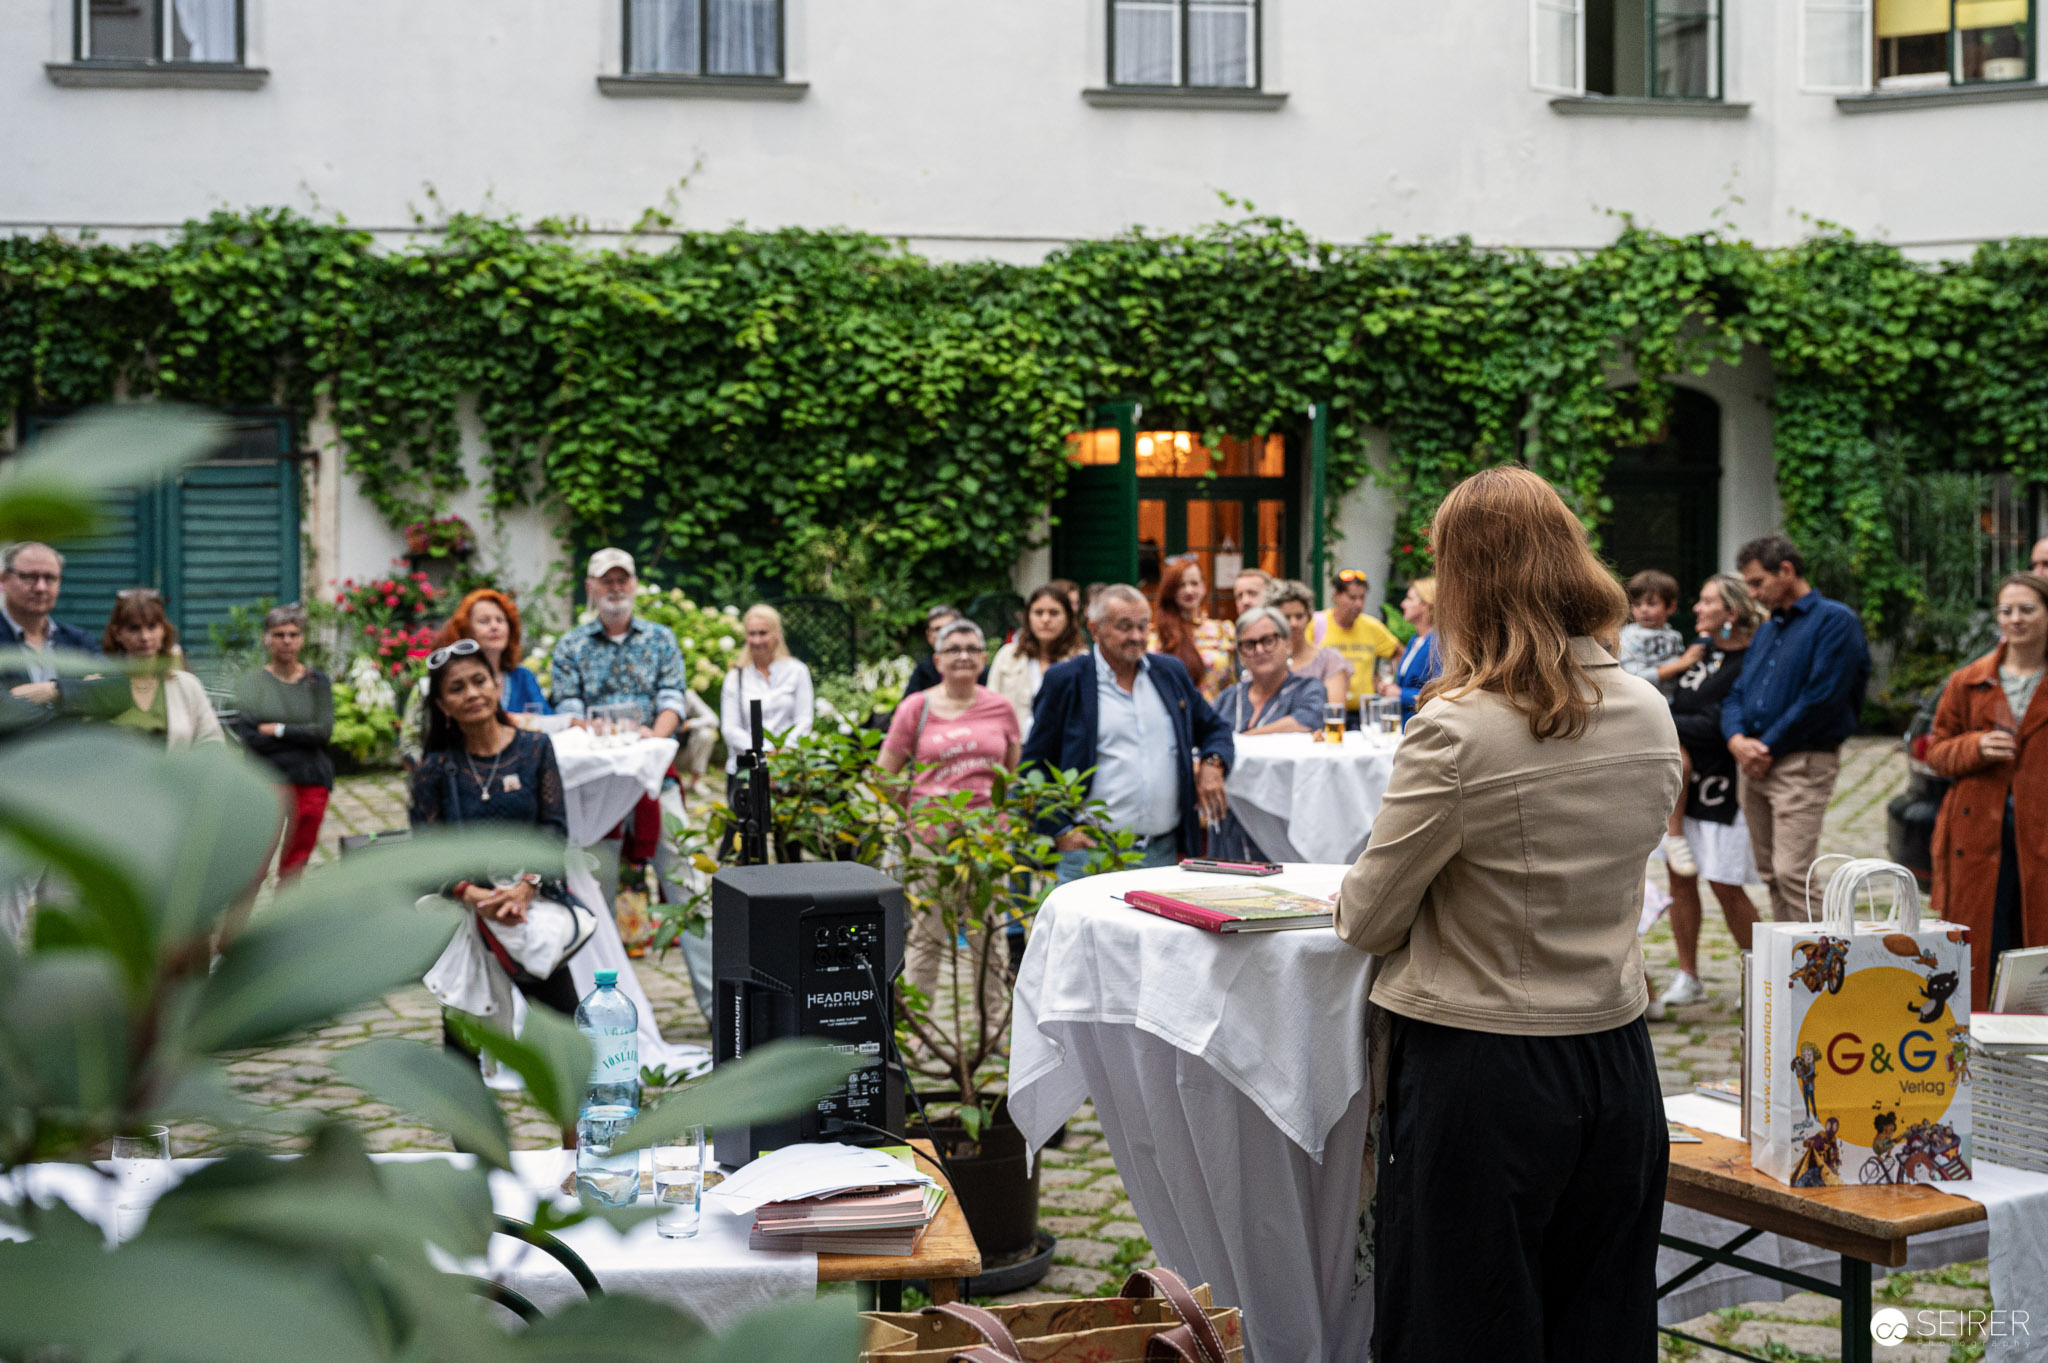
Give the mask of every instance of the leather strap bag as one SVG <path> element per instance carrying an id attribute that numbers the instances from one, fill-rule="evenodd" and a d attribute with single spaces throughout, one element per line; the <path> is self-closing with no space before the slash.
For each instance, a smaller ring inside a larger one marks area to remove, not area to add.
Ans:
<path id="1" fill-rule="evenodd" d="M 1119 1297 L 985 1309 L 958 1302 L 932 1306 L 915 1315 L 867 1314 L 870 1323 L 900 1327 L 916 1338 L 870 1349 L 862 1355 L 866 1363 L 1085 1363 L 1243 1363 L 1241 1319 L 1237 1310 L 1206 1306 L 1207 1288 L 1191 1289 L 1177 1276 L 1162 1268 L 1135 1272 L 1124 1283 Z"/>

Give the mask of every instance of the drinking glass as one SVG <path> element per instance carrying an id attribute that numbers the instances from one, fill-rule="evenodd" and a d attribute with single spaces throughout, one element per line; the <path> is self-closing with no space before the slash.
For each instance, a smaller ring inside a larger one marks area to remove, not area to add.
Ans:
<path id="1" fill-rule="evenodd" d="M 1326 741 L 1340 744 L 1344 741 L 1345 725 L 1345 706 L 1337 703 L 1326 703 L 1323 708 L 1323 717 L 1324 737 Z"/>
<path id="2" fill-rule="evenodd" d="M 655 1201 L 659 1209 L 655 1225 L 660 1235 L 667 1238 L 692 1238 L 699 1232 L 705 1147 L 703 1126 L 686 1128 L 677 1144 L 654 1147 L 652 1152 Z"/>
<path id="3" fill-rule="evenodd" d="M 112 1139 L 111 1157 L 117 1188 L 116 1235 L 121 1240 L 127 1240 L 139 1231 L 155 1199 L 166 1189 L 171 1175 L 170 1131 L 165 1126 L 152 1126 Z"/>
<path id="4" fill-rule="evenodd" d="M 1401 729 L 1401 705 L 1398 699 L 1382 698 L 1379 719 L 1379 731 L 1385 737 L 1398 739 Z"/>
<path id="5" fill-rule="evenodd" d="M 642 710 L 639 704 L 632 702 L 620 702 L 611 707 L 615 728 L 622 733 L 635 734 L 644 721 Z"/>

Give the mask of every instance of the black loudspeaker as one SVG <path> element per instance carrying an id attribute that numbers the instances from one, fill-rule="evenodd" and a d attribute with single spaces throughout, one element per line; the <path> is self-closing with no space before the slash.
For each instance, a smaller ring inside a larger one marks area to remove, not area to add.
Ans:
<path id="1" fill-rule="evenodd" d="M 824 1139 L 871 1145 L 902 1141 L 904 1096 L 901 1072 L 888 1066 L 893 1015 L 889 985 L 901 968 L 905 941 L 905 901 L 902 886 L 876 869 L 848 861 L 726 867 L 712 877 L 715 1065 L 728 1063 L 775 1039 L 797 1036 L 817 1038 L 868 1061 L 843 1087 L 792 1119 L 744 1126 L 720 1126 L 714 1150 L 720 1163 L 735 1167 L 788 1144 Z"/>

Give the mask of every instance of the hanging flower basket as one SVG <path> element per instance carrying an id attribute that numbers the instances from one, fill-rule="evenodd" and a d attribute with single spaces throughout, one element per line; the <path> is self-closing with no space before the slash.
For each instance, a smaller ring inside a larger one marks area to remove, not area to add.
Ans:
<path id="1" fill-rule="evenodd" d="M 466 559 L 475 549 L 475 537 L 469 524 L 458 515 L 448 515 L 415 521 L 405 528 L 408 556 L 415 559 L 444 560 Z"/>

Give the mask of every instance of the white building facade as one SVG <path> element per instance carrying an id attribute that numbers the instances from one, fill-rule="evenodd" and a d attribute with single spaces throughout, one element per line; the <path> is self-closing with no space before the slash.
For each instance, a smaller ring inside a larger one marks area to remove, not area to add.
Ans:
<path id="1" fill-rule="evenodd" d="M 399 238 L 450 209 L 578 217 L 603 241 L 658 207 L 688 227 L 847 227 L 898 238 L 934 257 L 1034 260 L 1061 243 L 1129 228 L 1188 229 L 1228 214 L 1224 194 L 1334 241 L 1464 235 L 1484 244 L 1568 251 L 1610 241 L 1620 213 L 1673 234 L 1716 228 L 1768 244 L 1796 240 L 1824 220 L 1934 256 L 2048 226 L 2048 179 L 2024 171 L 2048 113 L 2034 42 L 2036 0 L 1320 0 L 355 0 L 0 0 L 0 127 L 7 131 L 0 230 L 158 234 L 214 208 L 285 205 Z M 1708 530 L 1719 556 L 1774 523 L 1767 362 L 1757 356 L 1688 384 L 1706 397 Z M 329 436 L 313 431 L 321 466 L 306 507 L 314 574 L 376 572 L 400 545 L 344 480 Z M 1340 507 L 1338 557 L 1383 578 L 1392 510 L 1368 487 Z M 535 582 L 553 541 L 540 517 L 518 516 L 492 531 L 496 556 Z M 1020 583 L 1050 571 L 1049 553 L 1018 565 Z"/>

